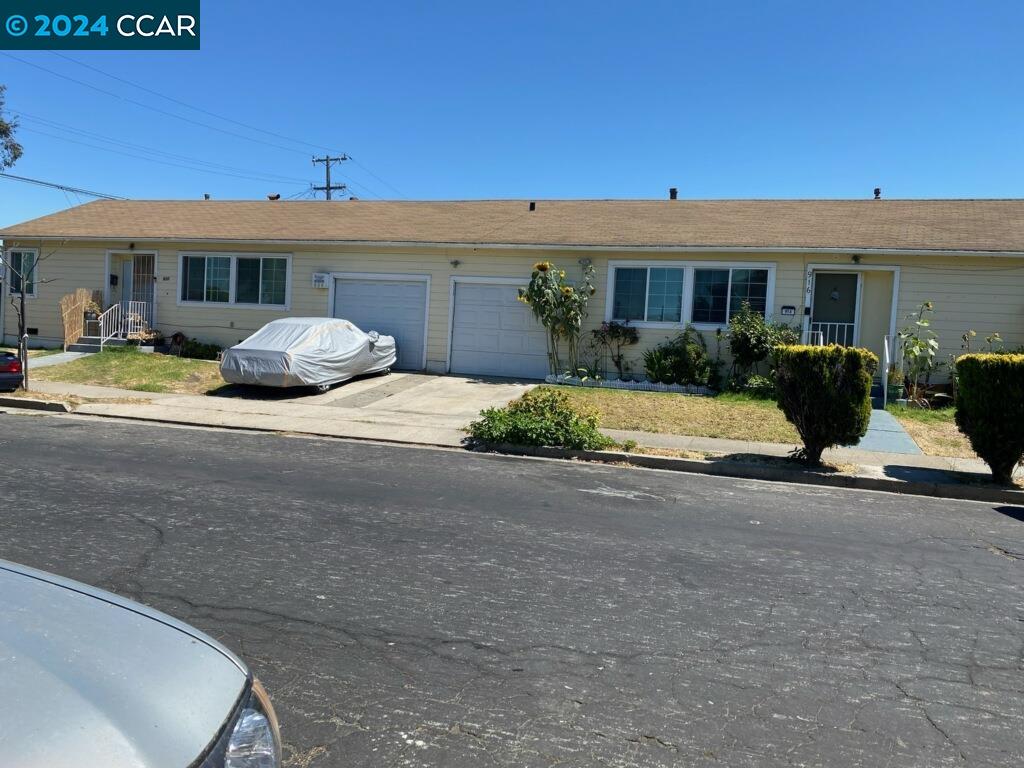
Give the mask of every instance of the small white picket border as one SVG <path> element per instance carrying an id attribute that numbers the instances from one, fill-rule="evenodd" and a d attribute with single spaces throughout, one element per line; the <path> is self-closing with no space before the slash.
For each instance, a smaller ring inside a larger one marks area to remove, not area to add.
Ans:
<path id="1" fill-rule="evenodd" d="M 703 385 L 690 385 L 666 384 L 647 381 L 631 381 L 584 378 L 562 375 L 548 375 L 545 379 L 546 384 L 638 391 L 665 392 L 706 396 L 712 396 L 716 394 L 715 390 Z"/>

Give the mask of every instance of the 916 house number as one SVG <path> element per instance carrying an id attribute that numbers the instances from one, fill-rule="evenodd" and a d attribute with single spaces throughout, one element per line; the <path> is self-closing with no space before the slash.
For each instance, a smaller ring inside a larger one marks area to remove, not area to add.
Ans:
<path id="1" fill-rule="evenodd" d="M 167 36 L 171 37 L 196 36 L 195 30 L 196 18 L 190 15 L 179 15 L 173 19 L 167 16 L 157 17 L 150 14 L 133 15 L 126 14 L 119 17 L 115 23 L 115 33 L 122 37 L 156 37 Z M 93 20 L 84 15 L 67 16 L 62 14 L 51 17 L 46 15 L 36 15 L 33 19 L 37 25 L 32 35 L 36 37 L 88 37 L 94 35 L 106 37 L 109 31 L 107 16 L 103 15 Z M 25 33 L 24 17 L 9 17 L 7 24 L 8 32 L 18 36 Z M 13 19 L 20 19 L 24 26 L 16 24 L 12 25 Z M 20 34 L 15 30 L 21 26 Z"/>

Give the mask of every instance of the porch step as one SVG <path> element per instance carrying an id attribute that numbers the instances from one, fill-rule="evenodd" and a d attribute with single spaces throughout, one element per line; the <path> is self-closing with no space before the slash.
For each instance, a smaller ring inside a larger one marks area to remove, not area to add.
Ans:
<path id="1" fill-rule="evenodd" d="M 96 336 L 84 336 L 79 338 L 77 342 L 68 346 L 67 351 L 76 352 L 97 352 L 101 351 L 100 337 Z M 106 341 L 104 346 L 124 346 L 128 343 L 123 339 L 113 338 Z"/>
<path id="2" fill-rule="evenodd" d="M 871 388 L 870 395 L 873 409 L 878 410 L 883 409 L 883 398 L 884 394 L 881 381 L 874 380 Z"/>

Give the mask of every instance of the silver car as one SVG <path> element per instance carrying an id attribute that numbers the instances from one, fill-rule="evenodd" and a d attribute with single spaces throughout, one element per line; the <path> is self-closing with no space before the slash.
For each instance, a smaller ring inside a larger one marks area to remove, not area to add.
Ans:
<path id="1" fill-rule="evenodd" d="M 169 616 L 113 594 L 47 573 L 0 560 L 0 764 L 9 768 L 280 768 L 281 752 L 277 721 L 269 697 L 243 661 L 208 636 Z"/>

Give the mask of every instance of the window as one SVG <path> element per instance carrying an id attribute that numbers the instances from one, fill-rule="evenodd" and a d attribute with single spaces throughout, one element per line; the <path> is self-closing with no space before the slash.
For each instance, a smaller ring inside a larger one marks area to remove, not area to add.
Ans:
<path id="1" fill-rule="evenodd" d="M 695 323 L 725 324 L 732 315 L 739 311 L 744 302 L 748 302 L 753 310 L 765 316 L 767 308 L 767 297 L 769 269 L 704 269 L 696 268 L 694 272 L 694 291 L 691 321 Z"/>
<path id="2" fill-rule="evenodd" d="M 643 263 L 621 261 L 609 263 L 609 304 L 606 310 L 606 321 L 632 321 L 639 326 L 679 326 L 688 323 L 704 326 L 725 326 L 747 301 L 755 312 L 767 316 L 773 301 L 775 264 L 737 264 L 709 261 L 668 261 Z"/>
<path id="3" fill-rule="evenodd" d="M 275 306 L 282 307 L 287 306 L 289 259 L 285 256 L 181 254 L 180 301 L 226 304 Z"/>
<path id="4" fill-rule="evenodd" d="M 36 263 L 37 253 L 33 250 L 10 250 L 7 255 L 7 268 L 9 290 L 12 295 L 21 294 L 23 282 L 25 287 L 25 296 L 36 297 Z"/>
<path id="5" fill-rule="evenodd" d="M 638 320 L 652 322 L 680 323 L 682 315 L 683 286 L 685 270 L 681 268 L 642 267 L 638 268 L 615 268 L 614 276 L 613 319 L 621 321 Z"/>

